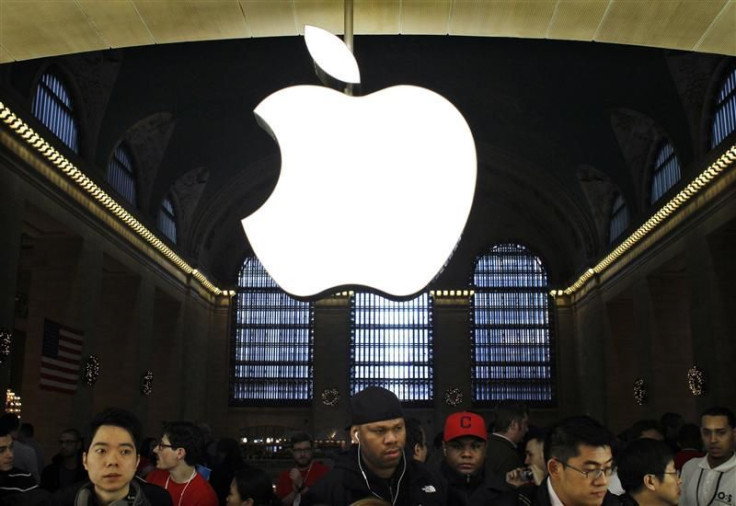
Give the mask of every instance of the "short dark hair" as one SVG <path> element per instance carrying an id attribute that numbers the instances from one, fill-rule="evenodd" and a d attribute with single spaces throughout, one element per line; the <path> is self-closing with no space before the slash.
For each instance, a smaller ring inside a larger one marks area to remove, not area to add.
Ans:
<path id="1" fill-rule="evenodd" d="M 173 449 L 182 448 L 185 450 L 185 462 L 191 466 L 201 463 L 204 453 L 204 437 L 201 429 L 191 422 L 181 421 L 163 423 L 163 434 L 167 436 Z"/>
<path id="2" fill-rule="evenodd" d="M 299 432 L 292 435 L 290 442 L 292 449 L 295 444 L 303 442 L 309 442 L 312 447 L 314 446 L 314 441 L 311 435 L 305 432 Z"/>
<path id="3" fill-rule="evenodd" d="M 514 400 L 502 400 L 497 406 L 495 410 L 495 421 L 492 422 L 492 432 L 504 432 L 508 430 L 514 421 L 519 421 L 529 414 L 527 405 L 523 402 Z"/>
<path id="4" fill-rule="evenodd" d="M 99 428 L 105 425 L 119 427 L 127 431 L 130 435 L 137 452 L 138 447 L 142 436 L 142 424 L 136 415 L 129 411 L 118 408 L 107 408 L 93 417 L 87 428 L 87 450 Z M 78 434 L 77 430 L 71 429 L 63 432 L 74 432 Z"/>
<path id="5" fill-rule="evenodd" d="M 614 443 L 614 436 L 607 428 L 594 419 L 588 416 L 574 416 L 562 420 L 551 428 L 544 441 L 544 452 L 545 462 L 554 458 L 564 463 L 580 454 L 579 445 L 585 445 L 595 447 L 602 447 L 607 446 L 613 449 Z"/>
<path id="6" fill-rule="evenodd" d="M 617 461 L 617 472 L 623 488 L 629 494 L 639 492 L 644 485 L 643 480 L 647 474 L 653 474 L 663 481 L 665 471 L 669 462 L 673 460 L 673 453 L 667 444 L 662 441 L 644 438 L 631 441 L 622 451 Z"/>
<path id="7" fill-rule="evenodd" d="M 26 437 L 34 437 L 35 432 L 33 424 L 26 422 L 25 422 L 21 424 L 18 432 Z"/>
<path id="8" fill-rule="evenodd" d="M 729 426 L 732 428 L 736 427 L 736 419 L 734 415 L 733 411 L 728 408 L 721 406 L 714 406 L 705 410 L 701 415 L 701 421 L 703 416 L 723 416 L 727 417 Z"/>
<path id="9" fill-rule="evenodd" d="M 235 472 L 234 477 L 237 489 L 242 501 L 252 499 L 255 506 L 264 506 L 272 504 L 273 500 L 273 484 L 269 475 L 261 469 L 251 466 L 248 466 Z"/>
<path id="10" fill-rule="evenodd" d="M 426 444 L 426 436 L 423 430 L 421 422 L 417 418 L 411 417 L 405 418 L 406 436 L 405 449 L 411 454 L 413 454 L 414 449 L 417 444 L 421 446 Z"/>
<path id="11" fill-rule="evenodd" d="M 664 439 L 665 433 L 663 426 L 656 420 L 650 419 L 646 419 L 642 420 L 639 420 L 632 425 L 629 432 L 630 440 L 639 439 L 645 431 L 655 430 L 661 434 Z"/>
<path id="12" fill-rule="evenodd" d="M 80 442 L 82 442 L 82 435 L 78 429 L 74 428 L 68 428 L 66 429 L 61 431 L 60 434 L 73 434 L 75 439 Z"/>

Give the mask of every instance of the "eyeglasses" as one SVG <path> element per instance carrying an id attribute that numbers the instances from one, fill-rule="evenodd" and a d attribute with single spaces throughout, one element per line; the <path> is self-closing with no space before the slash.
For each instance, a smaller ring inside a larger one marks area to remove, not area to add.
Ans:
<path id="1" fill-rule="evenodd" d="M 676 470 L 674 471 L 664 471 L 663 474 L 668 475 L 676 475 L 677 479 L 681 477 L 681 470 Z"/>
<path id="2" fill-rule="evenodd" d="M 156 447 L 161 449 L 166 448 L 173 448 L 173 445 L 169 444 L 166 444 L 160 441 L 159 440 L 156 444 Z"/>
<path id="3" fill-rule="evenodd" d="M 599 468 L 594 469 L 590 470 L 582 470 L 563 461 L 558 461 L 565 467 L 569 468 L 583 475 L 587 480 L 594 481 L 605 475 L 607 478 L 611 476 L 613 472 L 613 467 Z"/>

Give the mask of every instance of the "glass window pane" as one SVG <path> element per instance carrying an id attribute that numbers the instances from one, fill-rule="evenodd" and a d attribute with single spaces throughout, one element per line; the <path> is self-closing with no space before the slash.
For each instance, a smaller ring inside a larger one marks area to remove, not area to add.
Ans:
<path id="1" fill-rule="evenodd" d="M 713 121 L 711 133 L 711 149 L 718 145 L 736 129 L 736 67 L 724 80 L 716 101 Z"/>
<path id="2" fill-rule="evenodd" d="M 666 143 L 659 150 L 654 166 L 653 171 L 650 202 L 654 204 L 676 184 L 680 179 L 680 165 L 671 143 Z"/>
<path id="3" fill-rule="evenodd" d="M 234 320 L 234 331 L 231 359 L 230 405 L 286 404 L 290 405 L 304 403 L 312 400 L 313 309 L 312 304 L 295 300 L 280 289 L 255 257 L 246 259 L 240 271 L 237 294 L 233 304 Z"/>
<path id="4" fill-rule="evenodd" d="M 122 143 L 117 146 L 112 155 L 108 165 L 108 181 L 115 190 L 128 202 L 135 206 L 136 202 L 135 175 L 133 168 L 132 158 L 128 149 Z"/>
<path id="5" fill-rule="evenodd" d="M 41 76 L 37 85 L 32 104 L 32 114 L 38 119 L 57 137 L 68 147 L 79 154 L 79 143 L 78 126 L 69 92 L 59 77 L 52 73 L 48 72 Z"/>
<path id="6" fill-rule="evenodd" d="M 351 395 L 369 386 L 381 386 L 394 392 L 402 402 L 429 403 L 433 398 L 433 380 L 431 299 L 426 292 L 411 301 L 395 302 L 371 293 L 357 292 L 352 299 L 351 356 Z"/>
<path id="7" fill-rule="evenodd" d="M 629 216 L 628 209 L 620 193 L 615 198 L 612 208 L 609 231 L 609 242 L 612 243 L 628 228 L 629 222 Z"/>
<path id="8" fill-rule="evenodd" d="M 511 399 L 523 401 L 530 405 L 549 406 L 555 402 L 554 359 L 548 277 L 541 260 L 520 244 L 502 244 L 491 247 L 488 253 L 478 258 L 473 278 L 474 294 L 471 310 L 472 389 L 473 401 L 478 404 L 494 404 L 500 400 Z"/>
<path id="9" fill-rule="evenodd" d="M 177 236 L 176 218 L 172 202 L 170 197 L 166 197 L 162 203 L 162 205 L 159 211 L 158 220 L 158 228 L 172 243 L 176 244 Z"/>

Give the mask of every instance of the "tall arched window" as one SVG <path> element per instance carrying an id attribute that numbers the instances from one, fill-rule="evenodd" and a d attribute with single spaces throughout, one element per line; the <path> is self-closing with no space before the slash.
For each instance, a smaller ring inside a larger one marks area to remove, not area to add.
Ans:
<path id="1" fill-rule="evenodd" d="M 426 292 L 412 300 L 399 302 L 391 301 L 375 294 L 358 292 L 352 297 L 351 312 L 351 394 L 370 386 L 381 386 L 394 392 L 402 402 L 422 404 L 431 402 L 434 394 L 432 348 L 432 316 L 431 299 Z"/>
<path id="2" fill-rule="evenodd" d="M 79 153 L 79 130 L 71 96 L 63 82 L 58 76 L 50 72 L 46 72 L 41 77 L 38 82 L 32 104 L 32 114 L 37 118 L 57 137 L 74 152 Z"/>
<path id="3" fill-rule="evenodd" d="M 128 202 L 134 206 L 136 205 L 136 197 L 135 174 L 133 166 L 132 157 L 128 148 L 121 142 L 115 149 L 109 161 L 107 179 L 114 189 Z"/>
<path id="4" fill-rule="evenodd" d="M 176 244 L 177 240 L 177 235 L 176 216 L 173 204 L 170 196 L 167 196 L 163 201 L 158 216 L 158 228 L 172 243 Z"/>
<path id="5" fill-rule="evenodd" d="M 713 123 L 711 133 L 711 148 L 715 147 L 719 144 L 736 129 L 736 67 L 726 76 L 716 99 Z"/>
<path id="6" fill-rule="evenodd" d="M 278 287 L 257 258 L 249 257 L 244 262 L 239 274 L 237 294 L 233 303 L 233 332 L 231 350 L 230 403 L 236 405 L 280 404 L 295 405 L 308 403 L 312 399 L 313 381 L 313 304 L 295 300 Z"/>
<path id="7" fill-rule="evenodd" d="M 654 204 L 676 184 L 680 179 L 680 164 L 673 147 L 671 143 L 668 142 L 663 144 L 659 150 L 653 167 L 650 204 Z"/>
<path id="8" fill-rule="evenodd" d="M 613 243 L 627 228 L 629 223 L 629 214 L 628 209 L 622 195 L 618 193 L 613 202 L 609 226 L 609 243 Z"/>
<path id="9" fill-rule="evenodd" d="M 547 273 L 540 259 L 520 244 L 499 244 L 477 259 L 473 280 L 474 295 L 471 309 L 472 371 L 473 400 L 478 404 L 492 404 L 505 399 L 521 400 L 531 405 L 547 406 L 555 403 L 555 374 L 549 289 Z"/>

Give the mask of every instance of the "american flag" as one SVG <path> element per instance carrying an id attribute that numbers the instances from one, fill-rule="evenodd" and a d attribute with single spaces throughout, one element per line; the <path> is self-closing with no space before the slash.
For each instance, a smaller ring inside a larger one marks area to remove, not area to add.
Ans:
<path id="1" fill-rule="evenodd" d="M 42 351 L 40 388 L 65 393 L 76 393 L 79 376 L 83 339 L 83 333 L 63 326 L 45 318 Z"/>

